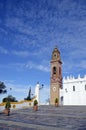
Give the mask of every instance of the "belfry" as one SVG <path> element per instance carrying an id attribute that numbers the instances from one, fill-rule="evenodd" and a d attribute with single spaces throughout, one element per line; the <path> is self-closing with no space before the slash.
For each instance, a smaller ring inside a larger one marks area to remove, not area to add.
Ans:
<path id="1" fill-rule="evenodd" d="M 60 50 L 59 52 L 58 48 L 54 48 L 54 49 L 52 53 L 51 63 L 50 61 L 51 65 L 51 70 L 50 85 L 50 104 L 53 105 L 55 104 L 55 100 L 57 97 L 58 101 L 59 103 L 59 95 L 60 97 L 59 93 L 60 89 L 62 86 L 62 65 L 61 67 L 62 63 L 60 56 Z"/>

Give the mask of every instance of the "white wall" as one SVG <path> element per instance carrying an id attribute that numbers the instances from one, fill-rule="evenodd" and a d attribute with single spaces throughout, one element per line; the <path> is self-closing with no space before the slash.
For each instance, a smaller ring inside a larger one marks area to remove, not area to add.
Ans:
<path id="1" fill-rule="evenodd" d="M 63 105 L 86 105 L 86 92 L 85 88 L 86 82 L 86 76 L 85 76 L 82 78 L 81 79 L 79 75 L 77 79 L 73 77 L 67 77 L 67 79 L 64 78 L 63 81 L 63 96 L 64 98 Z M 75 86 L 75 91 L 73 91 L 73 86 Z"/>
<path id="2" fill-rule="evenodd" d="M 16 109 L 26 108 L 34 106 L 33 105 L 33 101 L 22 101 L 18 102 L 11 102 L 11 110 Z M 5 108 L 5 103 L 1 103 L 0 106 L 0 112 L 3 112 Z M 15 108 L 13 107 L 15 104 Z"/>

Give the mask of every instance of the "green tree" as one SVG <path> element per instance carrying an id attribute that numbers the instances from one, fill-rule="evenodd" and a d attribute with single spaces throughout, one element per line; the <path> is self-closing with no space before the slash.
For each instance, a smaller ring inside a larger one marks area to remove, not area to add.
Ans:
<path id="1" fill-rule="evenodd" d="M 0 94 L 3 94 L 7 92 L 6 87 L 3 81 L 2 83 L 0 80 Z"/>
<path id="2" fill-rule="evenodd" d="M 23 99 L 26 100 L 31 100 L 31 88 L 30 86 L 29 92 L 27 98 Z"/>
<path id="3" fill-rule="evenodd" d="M 17 102 L 16 98 L 11 95 L 10 95 L 7 97 L 3 98 L 2 102 L 8 102 L 6 101 L 13 102 Z"/>

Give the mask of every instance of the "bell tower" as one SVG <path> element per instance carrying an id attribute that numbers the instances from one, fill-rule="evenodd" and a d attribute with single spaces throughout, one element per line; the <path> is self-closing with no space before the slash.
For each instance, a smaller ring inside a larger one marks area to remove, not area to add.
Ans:
<path id="1" fill-rule="evenodd" d="M 51 65 L 51 70 L 50 85 L 50 104 L 53 105 L 55 104 L 55 100 L 57 97 L 59 102 L 59 90 L 62 86 L 62 67 L 61 66 L 62 64 L 60 56 L 60 51 L 56 48 L 55 47 L 52 53 L 51 63 L 50 61 Z"/>

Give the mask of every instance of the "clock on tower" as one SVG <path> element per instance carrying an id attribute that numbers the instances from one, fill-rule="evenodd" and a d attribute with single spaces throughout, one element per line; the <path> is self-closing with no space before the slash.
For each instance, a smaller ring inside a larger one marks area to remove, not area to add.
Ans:
<path id="1" fill-rule="evenodd" d="M 57 97 L 59 101 L 59 89 L 61 88 L 62 84 L 62 71 L 61 73 L 62 67 L 61 66 L 62 64 L 60 56 L 60 53 L 58 49 L 56 48 L 55 47 L 52 53 L 51 66 L 51 70 L 50 85 L 50 104 L 53 105 L 55 104 L 55 100 Z"/>

